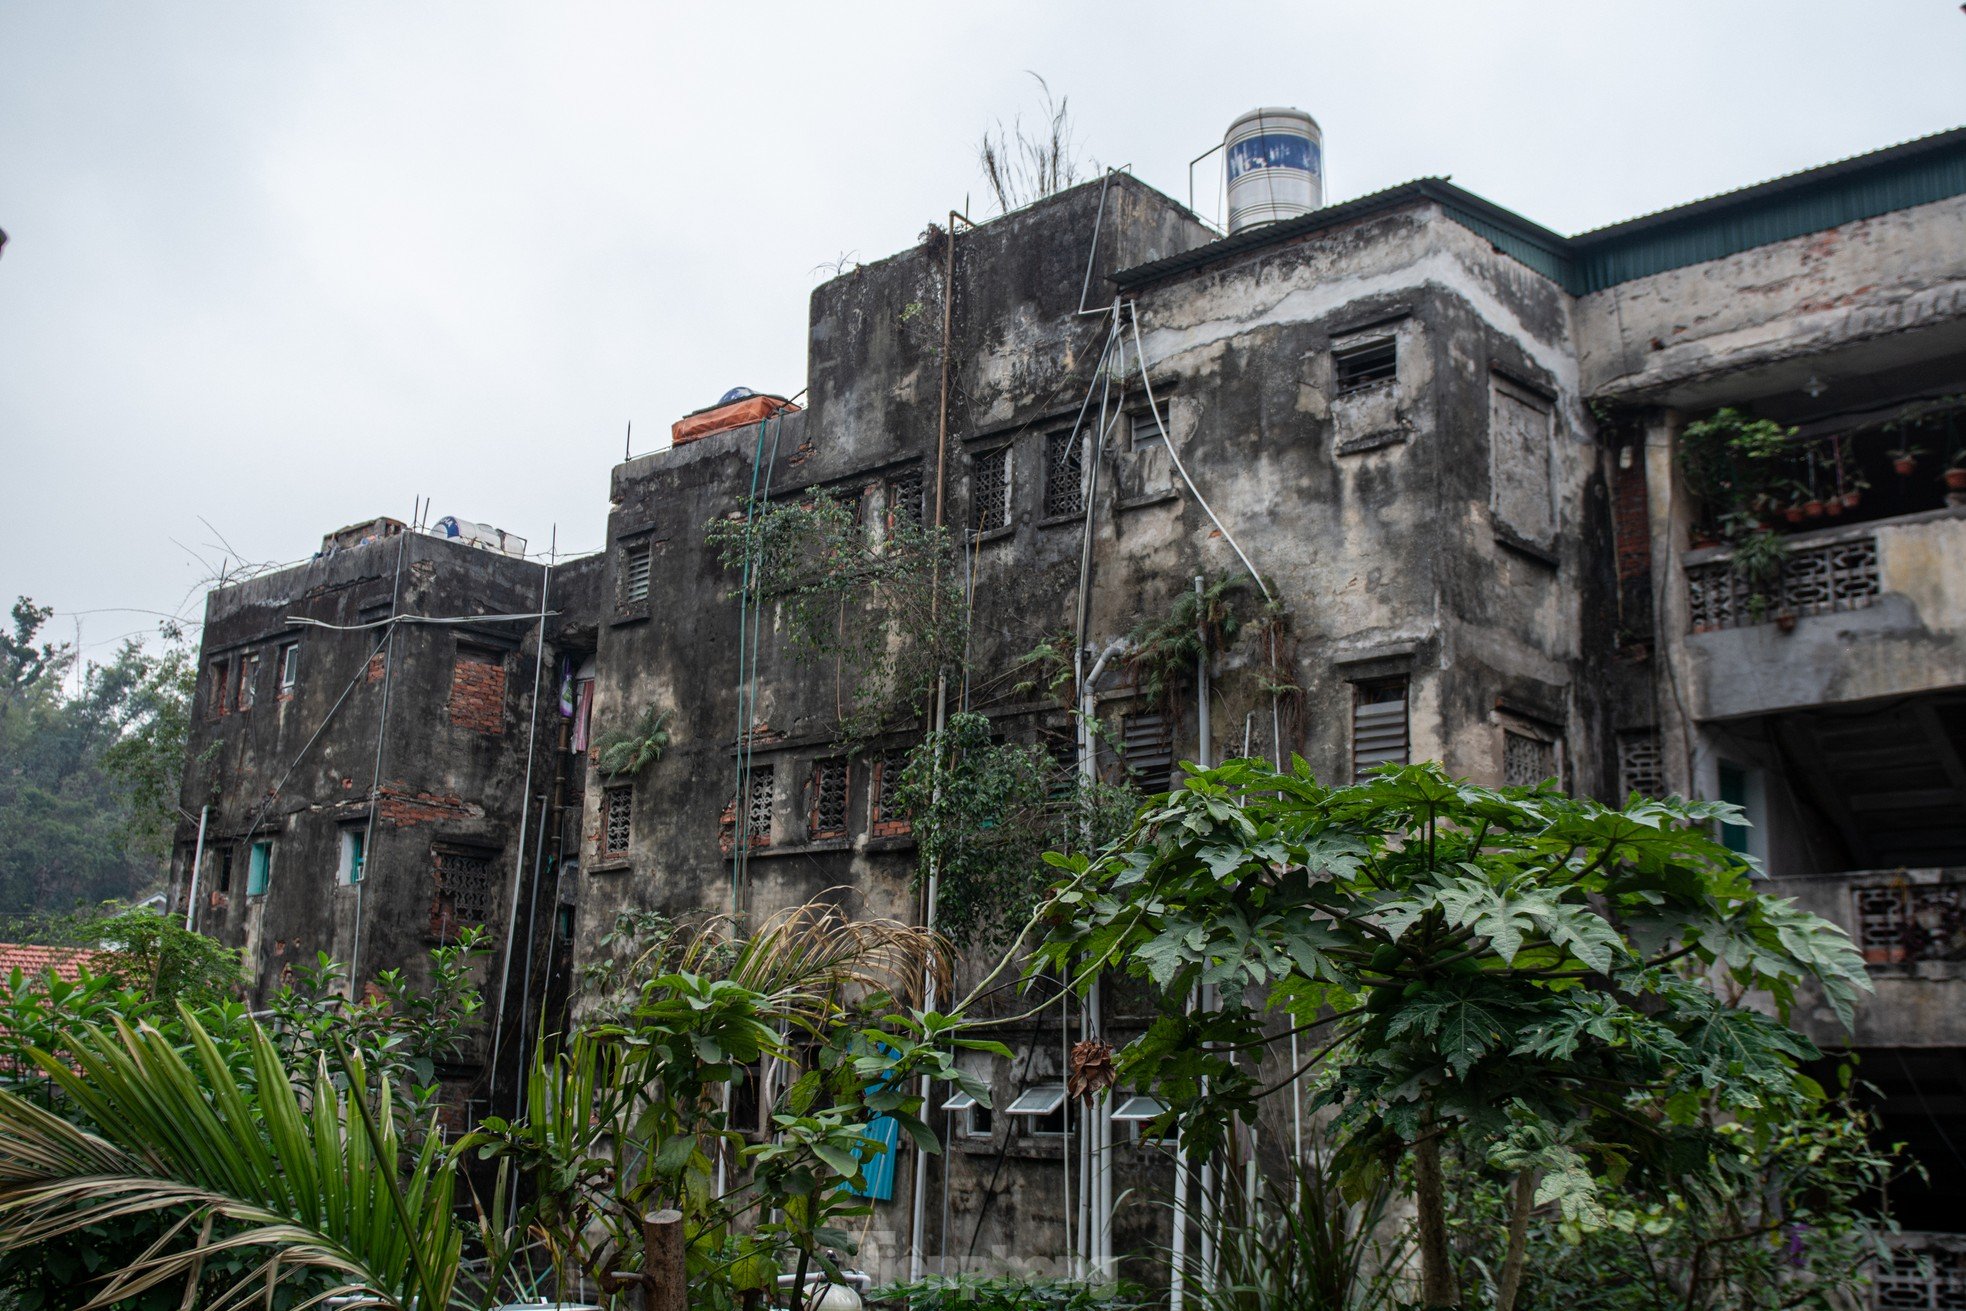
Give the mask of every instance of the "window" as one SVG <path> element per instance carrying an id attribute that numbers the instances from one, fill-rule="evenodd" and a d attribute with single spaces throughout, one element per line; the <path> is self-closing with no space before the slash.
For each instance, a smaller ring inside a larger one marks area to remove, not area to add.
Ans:
<path id="1" fill-rule="evenodd" d="M 256 653 L 241 656 L 237 688 L 237 708 L 242 711 L 250 710 L 254 704 L 257 678 L 260 661 L 260 657 Z"/>
<path id="2" fill-rule="evenodd" d="M 1082 514 L 1084 507 L 1084 439 L 1077 431 L 1067 429 L 1048 433 L 1045 438 L 1046 461 L 1044 512 L 1047 517 L 1073 516 Z"/>
<path id="3" fill-rule="evenodd" d="M 1173 787 L 1175 779 L 1174 758 L 1169 727 L 1165 716 L 1158 711 L 1144 711 L 1125 715 L 1122 720 L 1122 748 L 1124 764 L 1133 786 L 1150 793 L 1166 792 Z"/>
<path id="4" fill-rule="evenodd" d="M 920 465 L 891 475 L 887 483 L 885 504 L 889 526 L 905 521 L 919 526 L 925 519 L 924 501 L 925 481 Z"/>
<path id="5" fill-rule="evenodd" d="M 746 811 L 747 830 L 753 846 L 769 845 L 772 836 L 775 805 L 775 774 L 774 765 L 751 766 L 747 786 Z"/>
<path id="6" fill-rule="evenodd" d="M 575 906 L 568 904 L 557 906 L 555 920 L 555 931 L 558 942 L 563 946 L 569 945 L 573 942 L 575 930 Z"/>
<path id="7" fill-rule="evenodd" d="M 1136 1094 L 1126 1098 L 1111 1112 L 1110 1121 L 1128 1126 L 1130 1139 L 1135 1142 L 1143 1141 L 1143 1127 L 1162 1116 L 1168 1108 L 1165 1104 L 1150 1096 Z"/>
<path id="8" fill-rule="evenodd" d="M 1353 736 L 1352 758 L 1354 778 L 1362 777 L 1371 766 L 1383 763 L 1405 764 L 1409 762 L 1408 712 L 1408 680 L 1399 679 L 1356 685 L 1354 691 Z"/>
<path id="9" fill-rule="evenodd" d="M 228 894 L 231 890 L 234 861 L 234 853 L 232 847 L 228 844 L 218 848 L 215 854 L 217 868 L 215 878 L 216 891 Z"/>
<path id="10" fill-rule="evenodd" d="M 1491 480 L 1491 509 L 1498 526 L 1532 545 L 1547 545 L 1554 540 L 1555 524 L 1550 466 L 1552 438 L 1552 409 L 1548 400 L 1496 377 L 1491 380 L 1490 430 Z"/>
<path id="11" fill-rule="evenodd" d="M 1132 411 L 1128 416 L 1129 442 L 1131 449 L 1137 451 L 1165 444 L 1164 429 L 1164 416 L 1152 407 Z"/>
<path id="12" fill-rule="evenodd" d="M 1753 823 L 1753 811 L 1749 771 L 1739 765 L 1723 760 L 1718 763 L 1717 778 L 1720 801 L 1741 807 L 1745 819 Z M 1745 856 L 1752 854 L 1750 836 L 1753 830 L 1740 824 L 1724 824 L 1719 825 L 1719 836 L 1724 846 L 1736 854 Z"/>
<path id="13" fill-rule="evenodd" d="M 365 830 L 358 828 L 346 828 L 339 833 L 339 846 L 338 883 L 344 886 L 351 886 L 362 882 L 365 860 Z"/>
<path id="14" fill-rule="evenodd" d="M 986 1139 L 993 1136 L 994 1122 L 992 1110 L 966 1091 L 956 1089 L 942 1105 L 942 1109 L 951 1114 L 951 1129 L 956 1136 L 972 1139 Z"/>
<path id="15" fill-rule="evenodd" d="M 603 839 L 602 850 L 604 855 L 624 855 L 630 850 L 632 839 L 633 785 L 625 784 L 606 787 L 603 793 Z"/>
<path id="16" fill-rule="evenodd" d="M 1335 390 L 1340 395 L 1358 391 L 1376 384 L 1395 380 L 1397 375 L 1397 346 L 1394 337 L 1385 336 L 1334 348 Z"/>
<path id="17" fill-rule="evenodd" d="M 848 828 L 849 776 L 848 762 L 843 756 L 815 761 L 810 787 L 811 806 L 808 818 L 808 837 L 815 840 L 845 837 Z"/>
<path id="18" fill-rule="evenodd" d="M 1503 784 L 1512 787 L 1533 787 L 1557 775 L 1556 744 L 1536 737 L 1506 729 L 1503 734 Z"/>
<path id="19" fill-rule="evenodd" d="M 1634 793 L 1647 798 L 1662 798 L 1665 793 L 1663 758 L 1660 735 L 1655 727 L 1620 732 L 1617 736 L 1619 783 L 1618 798 L 1621 804 Z"/>
<path id="20" fill-rule="evenodd" d="M 273 846 L 272 841 L 258 840 L 251 844 L 249 852 L 247 895 L 256 896 L 265 894 L 269 888 Z M 229 868 L 226 876 L 229 883 Z"/>
<path id="21" fill-rule="evenodd" d="M 873 798 L 869 824 L 876 836 L 891 836 L 908 833 L 910 826 L 909 818 L 899 805 L 900 786 L 907 762 L 907 750 L 896 748 L 882 752 L 873 765 Z"/>
<path id="22" fill-rule="evenodd" d="M 281 646 L 279 654 L 279 694 L 283 697 L 293 696 L 297 686 L 299 655 L 299 645 L 294 643 Z"/>
<path id="23" fill-rule="evenodd" d="M 1065 1085 L 1052 1083 L 1037 1085 L 1025 1090 L 1005 1109 L 1005 1115 L 1019 1119 L 1026 1134 L 1034 1136 L 1062 1136 L 1068 1132 L 1068 1111 Z"/>
<path id="24" fill-rule="evenodd" d="M 436 846 L 432 848 L 433 882 L 429 930 L 432 935 L 446 941 L 454 939 L 462 928 L 488 925 L 494 918 L 493 854 L 482 850 Z"/>
<path id="25" fill-rule="evenodd" d="M 623 545 L 618 578 L 618 599 L 622 606 L 636 606 L 646 604 L 649 594 L 651 555 L 651 544 L 646 538 Z"/>
<path id="26" fill-rule="evenodd" d="M 211 661 L 208 667 L 208 694 L 206 713 L 208 718 L 215 718 L 228 712 L 229 674 L 229 661 L 222 659 Z"/>
<path id="27" fill-rule="evenodd" d="M 1010 524 L 1012 474 L 1010 446 L 972 456 L 971 464 L 972 531 L 981 534 L 1007 528 Z"/>

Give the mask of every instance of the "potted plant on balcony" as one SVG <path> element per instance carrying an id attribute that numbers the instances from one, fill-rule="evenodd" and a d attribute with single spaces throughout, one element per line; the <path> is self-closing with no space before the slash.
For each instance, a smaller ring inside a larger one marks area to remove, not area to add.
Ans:
<path id="1" fill-rule="evenodd" d="M 1966 445 L 1955 451 L 1942 475 L 1947 491 L 1956 493 L 1966 492 Z"/>
<path id="2" fill-rule="evenodd" d="M 1871 485 L 1868 481 L 1859 476 L 1852 479 L 1841 488 L 1839 497 L 1842 507 L 1846 510 L 1854 510 L 1860 505 L 1863 491 Z"/>
<path id="3" fill-rule="evenodd" d="M 1765 419 L 1755 419 L 1740 410 L 1726 406 L 1708 417 L 1688 424 L 1678 437 L 1677 454 L 1683 475 L 1692 491 L 1706 504 L 1709 524 L 1721 521 L 1726 515 L 1759 505 L 1779 488 L 1782 463 L 1796 430 Z"/>
<path id="4" fill-rule="evenodd" d="M 1925 453 L 1922 448 L 1909 444 L 1903 447 L 1891 450 L 1887 453 L 1896 473 L 1901 476 L 1909 476 L 1916 470 L 1918 458 Z"/>
<path id="5" fill-rule="evenodd" d="M 1783 534 L 1762 529 L 1747 535 L 1736 544 L 1731 563 L 1734 572 L 1749 584 L 1747 603 L 1751 620 L 1757 623 L 1762 621 L 1771 605 L 1780 596 L 1783 567 L 1790 551 Z M 1794 616 L 1790 614 L 1782 630 L 1787 631 L 1793 626 Z M 1777 614 L 1778 624 L 1782 616 Z"/>

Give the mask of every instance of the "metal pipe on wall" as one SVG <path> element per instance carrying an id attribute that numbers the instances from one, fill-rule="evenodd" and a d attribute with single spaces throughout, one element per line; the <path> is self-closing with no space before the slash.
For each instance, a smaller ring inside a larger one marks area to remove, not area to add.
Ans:
<path id="1" fill-rule="evenodd" d="M 195 931 L 195 911 L 210 805 L 201 806 L 198 829 L 190 872 L 185 910 L 185 930 Z"/>

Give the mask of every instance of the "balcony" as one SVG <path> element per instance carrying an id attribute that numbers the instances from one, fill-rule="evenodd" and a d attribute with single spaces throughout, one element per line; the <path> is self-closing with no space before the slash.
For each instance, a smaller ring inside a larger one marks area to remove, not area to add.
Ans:
<path id="1" fill-rule="evenodd" d="M 1878 1311 L 1966 1311 L 1966 1235 L 1941 1233 L 1907 1232 L 1885 1236 L 1886 1261 L 1881 1262 L 1874 1275 L 1869 1306 Z"/>
<path id="2" fill-rule="evenodd" d="M 1689 709 L 1696 720 L 1725 719 L 1966 686 L 1966 507 L 1951 506 L 1893 518 L 1787 536 L 1787 554 L 1775 576 L 1756 582 L 1745 575 L 1726 548 L 1695 549 L 1684 556 L 1683 639 Z"/>

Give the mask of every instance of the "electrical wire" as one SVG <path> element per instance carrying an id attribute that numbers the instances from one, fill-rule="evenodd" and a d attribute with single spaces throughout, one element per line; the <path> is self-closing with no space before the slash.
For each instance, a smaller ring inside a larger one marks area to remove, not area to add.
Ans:
<path id="1" fill-rule="evenodd" d="M 1150 410 L 1174 466 L 1208 517 L 1229 544 L 1258 587 L 1267 604 L 1275 601 L 1263 577 L 1255 568 L 1233 534 L 1216 514 L 1187 471 L 1160 414 L 1158 403 L 1152 392 L 1144 349 L 1141 343 L 1136 301 L 1128 301 L 1127 306 L 1137 358 Z"/>
<path id="2" fill-rule="evenodd" d="M 426 616 L 404 615 L 352 625 L 333 624 L 303 616 L 288 616 L 285 622 L 287 627 L 310 627 L 336 631 L 362 631 L 386 627 L 397 624 L 452 625 L 464 625 L 501 622 L 537 622 L 541 616 L 539 611 L 524 614 L 466 615 L 456 616 Z M 547 611 L 546 617 L 557 617 L 563 612 Z"/>

